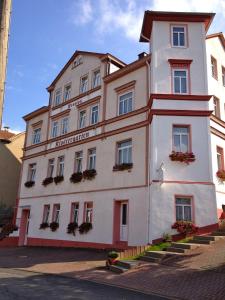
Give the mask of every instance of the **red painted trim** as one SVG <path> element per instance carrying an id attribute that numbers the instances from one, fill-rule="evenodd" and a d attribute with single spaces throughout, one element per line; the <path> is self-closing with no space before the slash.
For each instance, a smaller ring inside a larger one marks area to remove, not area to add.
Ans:
<path id="1" fill-rule="evenodd" d="M 184 95 L 191 94 L 191 88 L 190 71 L 190 64 L 185 63 L 181 63 L 182 60 L 171 60 L 174 61 L 178 61 L 180 62 L 175 64 L 170 63 L 171 69 L 171 92 L 174 93 L 174 80 L 173 71 L 179 69 L 186 70 L 187 74 L 187 93 L 178 93 L 175 95 Z"/>
<path id="2" fill-rule="evenodd" d="M 99 243 L 89 242 L 69 241 L 65 240 L 47 239 L 30 237 L 28 239 L 28 246 L 37 246 L 56 247 L 63 247 L 86 248 L 105 249 L 126 249 L 128 248 L 126 243 L 111 244 Z"/>
<path id="3" fill-rule="evenodd" d="M 26 233 L 27 227 L 28 215 L 30 211 L 29 209 L 23 209 L 21 213 L 22 214 L 21 217 L 19 229 L 19 238 L 18 245 L 20 246 L 24 246 Z"/>
<path id="4" fill-rule="evenodd" d="M 172 148 L 173 152 L 175 150 L 174 143 L 173 131 L 174 127 L 184 127 L 188 128 L 188 151 L 191 152 L 192 152 L 192 141 L 191 126 L 190 124 L 172 124 Z"/>
<path id="5" fill-rule="evenodd" d="M 224 128 L 225 128 L 225 122 L 214 115 L 212 114 L 210 118 L 210 119 Z"/>
<path id="6" fill-rule="evenodd" d="M 91 204 L 92 211 L 91 216 L 91 224 L 93 221 L 93 201 L 87 201 L 85 202 L 84 202 L 83 217 L 83 222 L 86 222 L 85 216 L 86 216 L 87 205 L 90 204 Z"/>
<path id="7" fill-rule="evenodd" d="M 182 65 L 182 67 L 185 66 L 187 67 L 189 65 L 194 61 L 190 59 L 168 59 L 168 61 L 170 64 L 170 65 L 174 67 L 175 66 L 173 65 L 178 66 Z"/>
<path id="8" fill-rule="evenodd" d="M 4 239 L 0 241 L 0 248 L 3 247 L 14 247 L 18 246 L 19 238 L 20 237 L 8 237 L 4 238 Z"/>
<path id="9" fill-rule="evenodd" d="M 80 206 L 79 202 L 72 202 L 71 205 L 70 218 L 70 222 L 73 222 L 73 212 L 76 204 L 77 205 L 78 203 L 78 208 L 79 206 L 78 211 L 78 222 L 79 220 L 79 216 Z"/>
<path id="10" fill-rule="evenodd" d="M 58 206 L 60 211 L 61 208 L 60 203 L 56 203 L 58 204 L 53 204 L 52 220 L 53 223 L 55 221 L 56 211 Z"/>

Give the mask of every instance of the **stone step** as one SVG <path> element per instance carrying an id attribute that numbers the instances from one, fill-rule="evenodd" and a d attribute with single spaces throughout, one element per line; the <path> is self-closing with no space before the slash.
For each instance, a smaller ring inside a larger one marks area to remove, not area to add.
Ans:
<path id="1" fill-rule="evenodd" d="M 214 241 L 220 238 L 213 236 L 206 235 L 208 236 L 194 236 L 194 240 L 205 240 Z"/>
<path id="2" fill-rule="evenodd" d="M 193 243 L 201 245 L 204 245 L 205 243 L 205 245 L 214 243 L 214 241 L 209 240 L 197 239 L 193 239 L 192 242 Z"/>
<path id="3" fill-rule="evenodd" d="M 128 269 L 121 266 L 115 265 L 111 265 L 109 266 L 109 270 L 111 270 L 113 272 L 120 274 L 125 272 L 129 270 Z"/>
<path id="4" fill-rule="evenodd" d="M 155 257 L 158 258 L 162 258 L 166 256 L 167 252 L 165 251 L 146 251 L 145 254 L 145 256 Z"/>
<path id="5" fill-rule="evenodd" d="M 189 249 L 194 249 L 198 247 L 198 245 L 196 244 L 192 244 L 190 240 L 190 243 L 186 243 L 172 242 L 171 246 L 176 248 Z"/>
<path id="6" fill-rule="evenodd" d="M 140 257 L 140 260 L 146 261 L 154 263 L 158 263 L 161 262 L 162 259 L 160 258 L 148 256 L 144 256 Z"/>
<path id="7" fill-rule="evenodd" d="M 138 267 L 140 264 L 140 262 L 133 260 L 117 260 L 116 263 L 117 266 L 120 266 L 128 269 L 132 269 Z"/>
<path id="8" fill-rule="evenodd" d="M 180 248 L 176 247 L 171 247 L 173 246 L 167 248 L 167 250 L 171 252 L 180 253 L 186 253 L 189 249 Z"/>
<path id="9" fill-rule="evenodd" d="M 214 232 L 210 235 L 214 236 L 218 236 L 225 237 L 225 232 L 223 231 L 218 231 L 220 230 Z"/>

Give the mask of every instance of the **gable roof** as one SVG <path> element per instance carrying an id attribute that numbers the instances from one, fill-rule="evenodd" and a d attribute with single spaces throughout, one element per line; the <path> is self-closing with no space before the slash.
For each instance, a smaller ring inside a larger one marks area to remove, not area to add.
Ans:
<path id="1" fill-rule="evenodd" d="M 23 117 L 24 120 L 27 121 L 28 121 L 33 118 L 48 111 L 49 110 L 49 106 L 41 106 L 43 107 L 39 108 L 32 112 L 24 116 Z"/>
<path id="2" fill-rule="evenodd" d="M 69 66 L 75 59 L 77 56 L 82 55 L 90 55 L 95 56 L 104 61 L 105 59 L 109 59 L 110 60 L 116 65 L 120 68 L 124 67 L 127 64 L 125 63 L 116 57 L 109 53 L 101 53 L 84 51 L 76 50 L 74 53 L 64 66 L 56 77 L 53 81 L 47 88 L 48 91 L 50 92 L 54 87 L 56 83 L 64 73 Z"/>
<path id="3" fill-rule="evenodd" d="M 14 136 L 15 136 L 15 134 L 7 130 L 0 130 L 0 141 L 7 142 Z"/>
<path id="4" fill-rule="evenodd" d="M 169 12 L 155 11 L 151 11 L 147 10 L 146 12 L 145 10 L 142 26 L 139 42 L 148 42 L 151 36 L 152 27 L 153 21 L 165 21 L 184 22 L 202 22 L 206 25 L 205 26 L 206 33 L 215 15 L 214 13 L 207 13 L 185 12 Z"/>
<path id="5" fill-rule="evenodd" d="M 220 38 L 219 39 L 225 51 L 225 40 L 224 36 L 222 32 L 218 32 L 220 33 L 216 33 L 209 35 L 206 36 L 206 39 L 216 38 Z"/>

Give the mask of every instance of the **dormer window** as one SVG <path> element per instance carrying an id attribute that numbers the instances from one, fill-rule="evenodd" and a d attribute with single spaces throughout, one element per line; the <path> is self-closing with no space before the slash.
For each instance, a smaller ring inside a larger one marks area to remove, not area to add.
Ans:
<path id="1" fill-rule="evenodd" d="M 78 58 L 77 56 L 73 64 L 73 67 L 76 67 L 83 63 L 83 61 L 82 56 L 78 56 Z"/>
<path id="2" fill-rule="evenodd" d="M 175 47 L 186 47 L 186 28 L 185 26 L 175 25 L 177 26 L 172 26 L 172 46 Z"/>

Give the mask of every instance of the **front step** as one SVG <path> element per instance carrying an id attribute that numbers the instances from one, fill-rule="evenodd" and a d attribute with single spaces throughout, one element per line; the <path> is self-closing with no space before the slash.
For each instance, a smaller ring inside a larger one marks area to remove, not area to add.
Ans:
<path id="1" fill-rule="evenodd" d="M 225 231 L 220 230 L 222 231 L 219 230 L 217 231 L 216 231 L 211 234 L 212 236 L 216 236 L 225 237 Z"/>
<path id="2" fill-rule="evenodd" d="M 216 236 L 206 235 L 208 236 L 194 236 L 194 240 L 204 240 L 215 241 L 220 239 L 220 237 Z"/>
<path id="3" fill-rule="evenodd" d="M 186 243 L 172 242 L 171 246 L 177 248 L 188 249 L 192 250 L 190 249 L 195 249 L 199 246 L 197 244 L 193 244 L 190 242 L 191 243 Z"/>
<path id="4" fill-rule="evenodd" d="M 170 246 L 172 247 L 168 247 L 167 250 L 171 252 L 180 253 L 185 253 L 189 250 L 187 249 L 176 247 Z"/>
<path id="5" fill-rule="evenodd" d="M 128 269 L 118 265 L 110 265 L 109 267 L 109 271 L 110 270 L 113 272 L 120 274 L 125 272 L 129 270 Z"/>
<path id="6" fill-rule="evenodd" d="M 209 245 L 214 243 L 214 241 L 201 239 L 194 239 L 193 238 L 192 243 L 198 244 L 201 245 L 199 244 L 204 245 Z"/>
<path id="7" fill-rule="evenodd" d="M 121 261 L 123 260 L 118 260 L 117 262 L 116 260 L 116 265 L 119 266 L 129 269 L 133 269 L 139 266 L 140 264 L 140 262 L 133 260 Z"/>
<path id="8" fill-rule="evenodd" d="M 160 263 L 162 259 L 162 258 L 153 257 L 145 255 L 145 256 L 140 257 L 140 261 L 141 260 L 154 263 Z"/>

